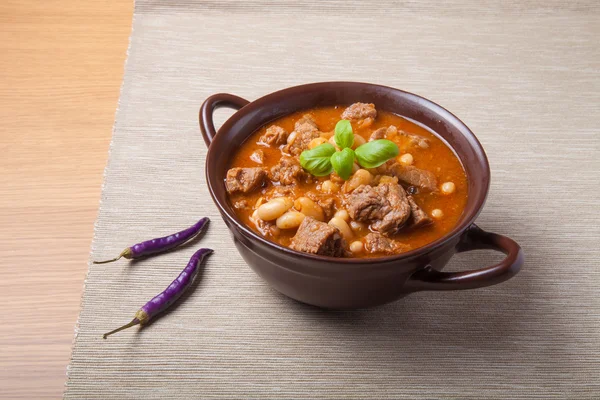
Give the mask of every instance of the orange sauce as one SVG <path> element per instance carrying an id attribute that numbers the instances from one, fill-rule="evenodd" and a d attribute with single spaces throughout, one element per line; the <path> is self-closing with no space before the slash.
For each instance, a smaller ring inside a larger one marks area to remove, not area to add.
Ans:
<path id="1" fill-rule="evenodd" d="M 456 190 L 450 194 L 444 194 L 440 191 L 434 192 L 420 191 L 412 196 L 423 211 L 431 216 L 434 209 L 440 209 L 444 216 L 438 219 L 432 218 L 434 222 L 427 226 L 400 232 L 391 238 L 407 245 L 408 250 L 419 248 L 444 236 L 456 225 L 467 203 L 468 193 L 467 179 L 461 163 L 452 150 L 438 137 L 427 129 L 401 116 L 378 110 L 378 114 L 372 125 L 360 128 L 359 123 L 352 122 L 354 133 L 360 135 L 367 141 L 374 130 L 392 125 L 407 133 L 421 136 L 429 140 L 429 148 L 421 148 L 401 140 L 397 141 L 401 156 L 406 153 L 410 153 L 414 160 L 413 166 L 432 172 L 437 177 L 439 187 L 445 182 L 454 182 Z M 282 155 L 280 148 L 262 145 L 257 143 L 268 127 L 275 124 L 290 132 L 294 131 L 294 123 L 306 114 L 310 114 L 316 122 L 320 132 L 332 132 L 346 106 L 336 106 L 310 109 L 288 115 L 271 122 L 254 132 L 235 154 L 229 167 L 263 167 L 268 170 L 277 164 Z M 236 193 L 229 196 L 232 204 L 245 199 L 250 207 L 236 210 L 238 217 L 255 231 L 259 232 L 251 219 L 257 200 L 268 194 L 272 187 L 271 183 L 263 188 L 250 193 Z M 309 191 L 318 191 L 317 187 L 330 176 L 313 178 L 313 183 L 307 184 L 303 183 L 296 186 L 295 191 L 296 197 L 302 196 Z M 288 246 L 296 230 L 282 230 L 277 236 L 267 235 L 268 239 Z M 264 154 L 264 164 L 258 164 L 250 158 L 251 154 L 259 148 Z M 337 204 L 342 204 L 343 191 L 329 196 L 338 198 Z M 360 240 L 368 231 L 360 233 L 355 232 L 355 240 Z M 374 256 L 364 252 L 352 257 L 371 257 Z"/>

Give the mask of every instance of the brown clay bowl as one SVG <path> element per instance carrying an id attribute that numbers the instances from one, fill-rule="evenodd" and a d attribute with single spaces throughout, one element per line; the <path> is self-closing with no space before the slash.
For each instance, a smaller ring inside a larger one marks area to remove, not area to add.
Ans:
<path id="1" fill-rule="evenodd" d="M 485 231 L 473 224 L 485 203 L 490 181 L 490 169 L 485 153 L 478 140 L 465 124 L 444 108 L 420 96 L 389 87 L 365 83 L 347 82 L 324 82 L 296 86 L 269 94 L 252 102 L 230 94 L 216 94 L 206 99 L 200 110 L 200 128 L 208 149 L 205 172 L 210 193 L 233 237 L 235 245 L 247 264 L 260 276 L 281 293 L 299 301 L 321 307 L 336 309 L 352 309 L 379 305 L 396 300 L 414 292 L 428 290 L 457 290 L 478 288 L 498 284 L 514 276 L 522 266 L 524 259 L 520 246 L 508 237 Z M 366 259 L 344 259 L 313 255 L 292 250 L 263 238 L 239 220 L 227 198 L 224 182 L 230 157 L 253 132 L 268 122 L 296 111 L 318 106 L 350 104 L 357 101 L 376 104 L 377 108 L 413 119 L 426 126 L 443 138 L 454 150 L 464 166 L 469 181 L 469 199 L 463 214 L 455 228 L 445 236 L 425 246 L 400 255 Z M 507 257 L 499 264 L 470 271 L 446 273 L 441 271 L 455 253 L 478 249 L 492 249 L 503 252 Z M 216 132 L 213 121 L 213 111 L 221 106 L 239 110 Z"/>

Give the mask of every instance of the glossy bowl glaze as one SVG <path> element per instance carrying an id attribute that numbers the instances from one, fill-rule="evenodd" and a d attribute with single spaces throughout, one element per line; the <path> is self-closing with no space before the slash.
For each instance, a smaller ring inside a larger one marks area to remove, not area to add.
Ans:
<path id="1" fill-rule="evenodd" d="M 235 245 L 247 264 L 261 277 L 280 292 L 299 301 L 321 307 L 336 309 L 353 309 L 379 305 L 396 300 L 413 292 L 425 290 L 452 290 L 471 289 L 498 284 L 514 276 L 523 264 L 523 253 L 518 244 L 509 238 L 481 230 L 474 222 L 485 202 L 490 182 L 490 169 L 485 153 L 479 142 L 466 125 L 444 108 L 420 96 L 389 87 L 358 82 L 325 82 L 296 86 L 269 94 L 252 102 L 230 94 L 216 94 L 206 99 L 200 110 L 200 128 L 208 149 L 205 172 L 210 193 L 233 237 Z M 323 106 L 351 104 L 355 102 L 375 103 L 378 109 L 405 116 L 426 126 L 449 144 L 463 164 L 469 183 L 469 198 L 462 216 L 453 230 L 443 237 L 425 246 L 400 255 L 366 259 L 336 258 L 315 255 L 294 251 L 263 238 L 239 220 L 227 198 L 224 181 L 231 157 L 253 132 L 270 121 L 300 110 Z M 476 249 L 494 249 L 506 254 L 505 260 L 496 265 L 466 272 L 446 273 L 440 272 L 455 253 Z M 213 111 L 221 106 L 238 110 L 216 133 L 213 121 Z"/>

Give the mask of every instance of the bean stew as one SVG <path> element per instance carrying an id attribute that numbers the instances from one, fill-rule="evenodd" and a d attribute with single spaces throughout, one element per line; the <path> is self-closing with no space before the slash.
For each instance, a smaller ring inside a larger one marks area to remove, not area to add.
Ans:
<path id="1" fill-rule="evenodd" d="M 319 107 L 287 115 L 264 126 L 249 137 L 233 156 L 225 182 L 230 202 L 240 220 L 265 238 L 298 251 L 337 257 L 374 257 L 398 254 L 421 247 L 442 237 L 456 225 L 467 203 L 468 191 L 467 179 L 461 163 L 452 150 L 434 133 L 404 117 L 376 109 L 375 104 L 355 103 L 349 106 Z"/>

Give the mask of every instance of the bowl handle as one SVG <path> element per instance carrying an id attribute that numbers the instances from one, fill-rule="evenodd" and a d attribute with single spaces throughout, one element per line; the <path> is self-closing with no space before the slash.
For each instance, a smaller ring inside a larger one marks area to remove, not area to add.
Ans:
<path id="1" fill-rule="evenodd" d="M 224 107 L 231 108 L 236 110 L 240 109 L 249 103 L 249 101 L 237 96 L 225 93 L 218 93 L 207 98 L 202 105 L 199 112 L 199 124 L 202 135 L 207 147 L 209 146 L 216 133 L 213 120 L 213 114 L 216 109 Z"/>
<path id="2" fill-rule="evenodd" d="M 441 272 L 428 267 L 415 273 L 409 279 L 407 284 L 413 291 L 432 290 L 459 290 L 479 288 L 494 285 L 507 280 L 517 274 L 524 262 L 524 257 L 521 247 L 513 240 L 505 236 L 484 231 L 473 223 L 463 235 L 457 247 L 457 252 L 484 249 L 491 249 L 503 252 L 507 257 L 496 265 L 476 270 L 461 272 Z"/>

